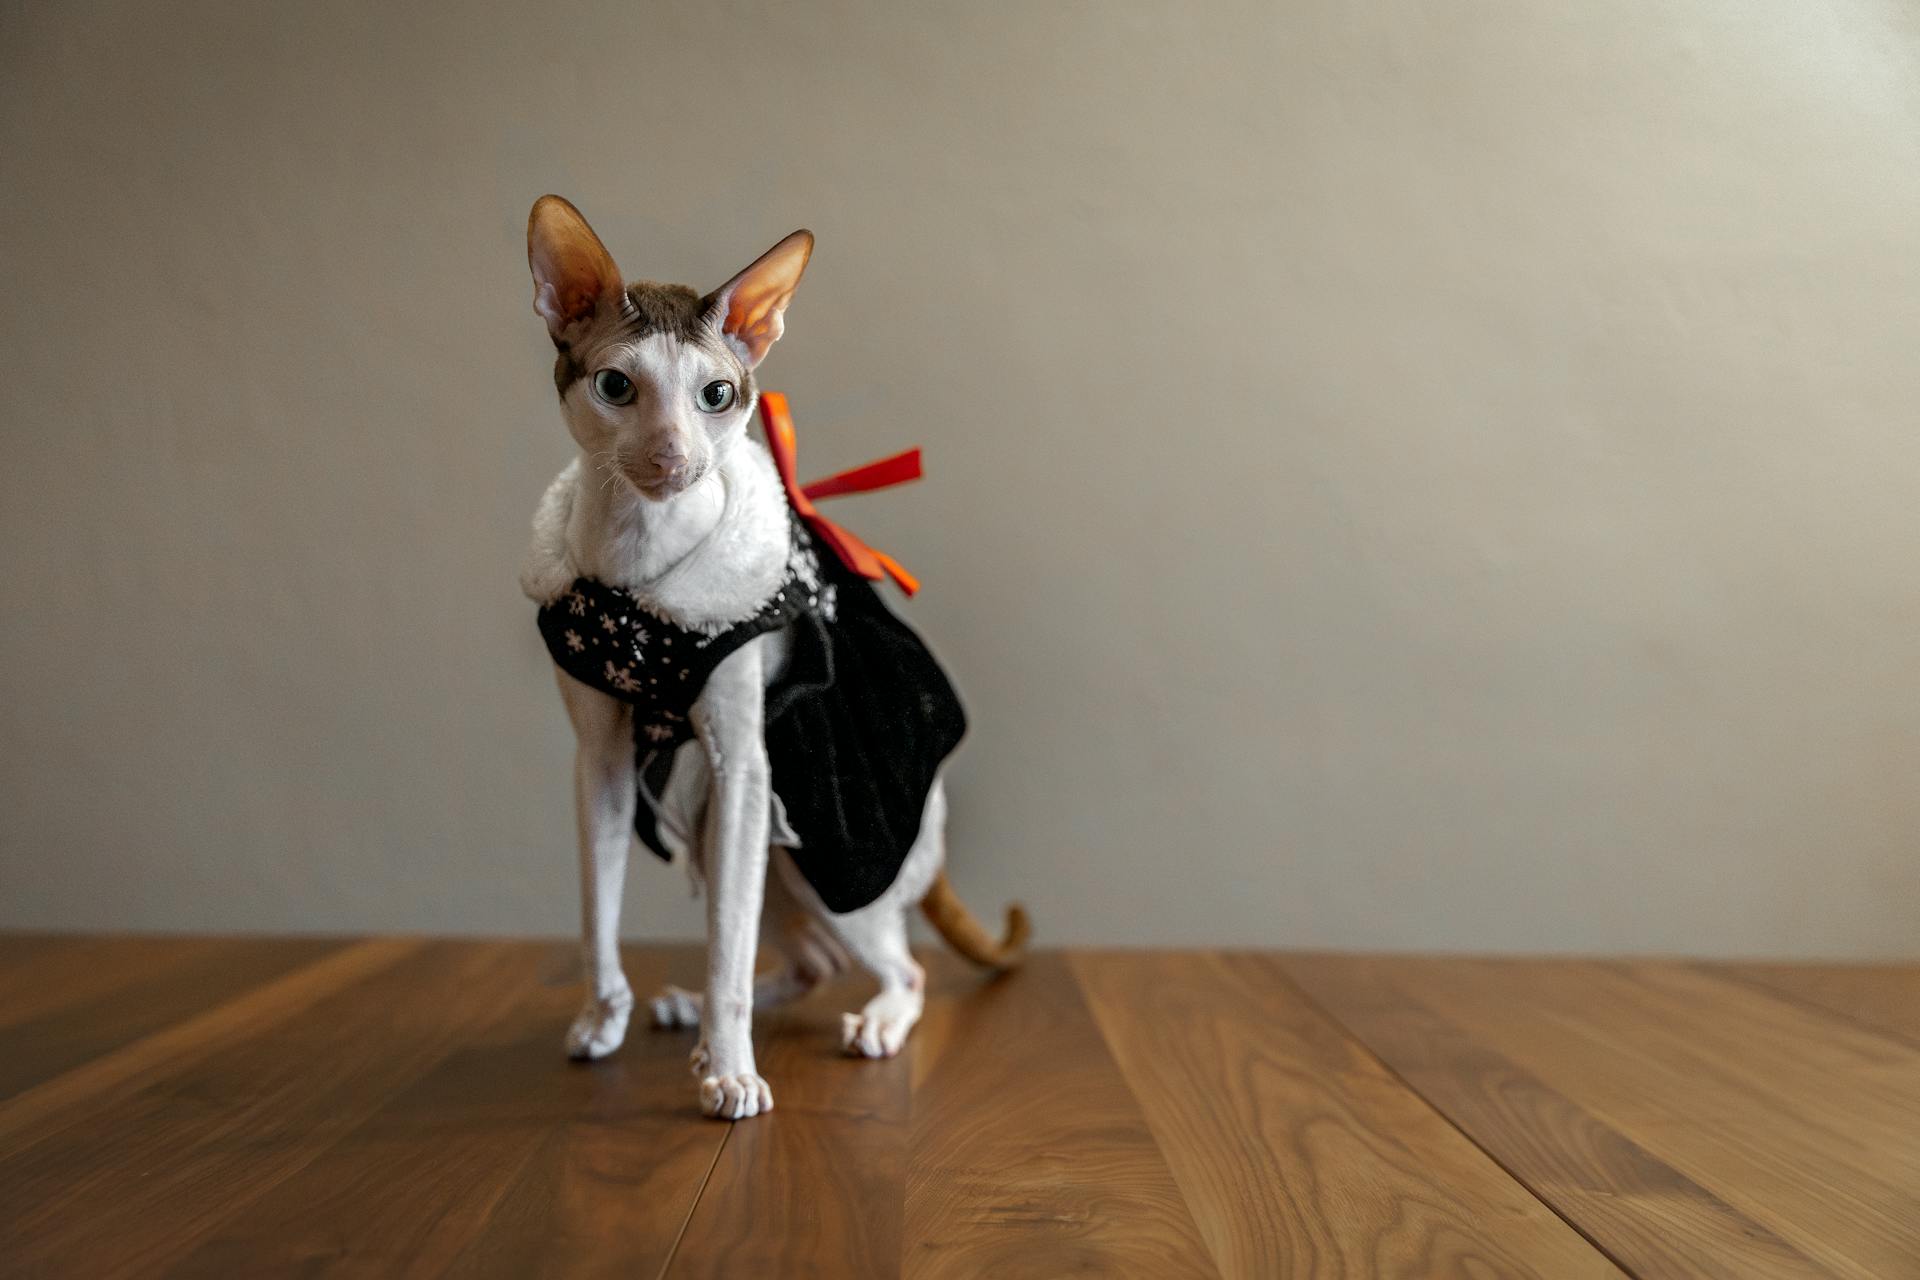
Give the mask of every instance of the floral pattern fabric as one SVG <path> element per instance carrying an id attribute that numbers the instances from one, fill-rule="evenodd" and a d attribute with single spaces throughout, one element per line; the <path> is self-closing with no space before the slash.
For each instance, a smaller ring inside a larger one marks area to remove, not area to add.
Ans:
<path id="1" fill-rule="evenodd" d="M 705 631 L 683 627 L 649 611 L 631 592 L 586 578 L 577 579 L 565 594 L 539 611 L 538 626 L 553 660 L 571 677 L 633 705 L 636 744 L 668 748 L 692 737 L 690 710 L 712 672 L 722 660 L 758 635 L 783 628 L 805 613 L 818 612 L 831 621 L 836 607 L 837 586 L 821 579 L 818 556 L 810 538 L 796 522 L 792 549 L 783 583 L 752 617 L 729 626 Z"/>
<path id="2" fill-rule="evenodd" d="M 784 628 L 790 636 L 786 664 L 766 692 L 765 732 L 773 789 L 800 844 L 788 850 L 797 868 L 831 912 L 847 912 L 868 905 L 893 883 L 919 832 L 927 798 L 944 762 L 966 733 L 966 715 L 944 670 L 917 634 L 883 602 L 871 583 L 822 550 L 812 531 L 795 519 L 792 555 L 782 585 L 750 619 L 710 631 L 685 628 L 647 611 L 630 593 L 583 578 L 539 615 L 539 629 L 555 662 L 572 677 L 634 706 L 635 765 L 640 784 L 633 826 L 642 844 L 664 860 L 670 856 L 659 834 L 655 798 L 667 794 L 680 745 L 692 738 L 690 711 L 719 661 L 756 636 Z"/>

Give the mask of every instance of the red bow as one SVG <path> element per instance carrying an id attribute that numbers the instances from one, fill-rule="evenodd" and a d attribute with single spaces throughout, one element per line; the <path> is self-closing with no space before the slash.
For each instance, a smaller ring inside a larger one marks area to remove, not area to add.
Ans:
<path id="1" fill-rule="evenodd" d="M 770 391 L 761 393 L 759 407 L 767 440 L 791 505 L 850 570 L 874 582 L 890 576 L 909 597 L 919 590 L 919 581 L 892 558 L 865 543 L 858 536 L 817 512 L 813 500 L 871 491 L 921 478 L 921 450 L 917 447 L 801 486 L 796 477 L 796 435 L 785 395 Z"/>

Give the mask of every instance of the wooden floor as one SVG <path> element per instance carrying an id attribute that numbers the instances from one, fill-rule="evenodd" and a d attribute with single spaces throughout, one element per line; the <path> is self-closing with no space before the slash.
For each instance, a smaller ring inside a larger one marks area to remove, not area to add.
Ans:
<path id="1" fill-rule="evenodd" d="M 1451 1276 L 1920 1277 L 1920 969 L 1342 957 L 1239 953 L 1042 953 L 1019 975 L 987 983 L 944 959 L 935 965 L 928 1016 L 901 1059 L 871 1064 L 837 1056 L 837 1014 L 864 994 L 846 987 L 761 1020 L 759 1058 L 777 1093 L 773 1115 L 731 1126 L 697 1117 L 684 1033 L 635 1032 L 619 1056 L 591 1067 L 564 1062 L 559 1039 L 576 1000 L 568 946 L 541 943 L 0 938 L 0 1276 L 409 1274 L 675 1276 Z M 629 968 L 636 989 L 698 973 L 692 952 L 634 949 Z"/>

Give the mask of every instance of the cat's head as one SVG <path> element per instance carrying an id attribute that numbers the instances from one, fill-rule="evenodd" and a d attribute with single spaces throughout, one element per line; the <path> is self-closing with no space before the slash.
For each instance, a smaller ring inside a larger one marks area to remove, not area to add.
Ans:
<path id="1" fill-rule="evenodd" d="M 624 478 L 642 497 L 661 502 L 704 478 L 744 434 L 757 393 L 752 371 L 783 331 L 783 315 L 810 257 L 814 237 L 803 229 L 786 237 L 726 283 L 704 296 L 687 286 L 623 281 L 611 256 L 577 209 L 562 197 L 547 194 L 533 205 L 528 228 L 529 260 L 535 286 L 534 309 L 544 318 L 558 353 L 555 376 L 569 430 L 594 466 Z"/>

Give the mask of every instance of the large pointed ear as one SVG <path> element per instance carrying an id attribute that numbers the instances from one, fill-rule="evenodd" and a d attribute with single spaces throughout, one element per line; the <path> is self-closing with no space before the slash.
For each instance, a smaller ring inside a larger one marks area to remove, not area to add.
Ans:
<path id="1" fill-rule="evenodd" d="M 565 199 L 551 194 L 540 197 L 531 210 L 528 227 L 528 255 L 535 286 L 534 309 L 545 319 L 556 345 L 565 345 L 593 315 L 600 302 L 616 297 L 621 286 L 620 274 L 612 258 L 579 211 Z"/>
<path id="2" fill-rule="evenodd" d="M 814 240 L 810 231 L 797 230 L 786 237 L 711 295 L 712 305 L 720 314 L 722 333 L 730 339 L 749 368 L 756 366 L 783 331 L 783 316 L 810 258 Z"/>

